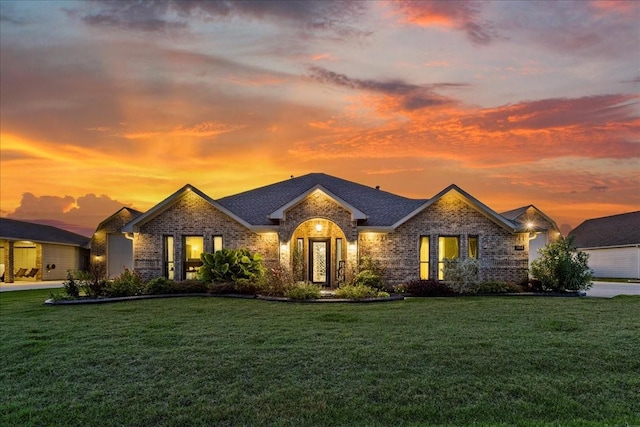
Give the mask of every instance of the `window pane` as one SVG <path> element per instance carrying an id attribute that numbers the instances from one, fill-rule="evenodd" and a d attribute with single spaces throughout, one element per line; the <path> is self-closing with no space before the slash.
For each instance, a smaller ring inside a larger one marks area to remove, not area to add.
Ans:
<path id="1" fill-rule="evenodd" d="M 213 236 L 213 251 L 214 253 L 222 249 L 223 247 L 223 237 L 221 236 Z"/>
<path id="2" fill-rule="evenodd" d="M 185 257 L 185 261 L 199 261 L 201 255 L 203 251 L 204 238 L 201 236 L 185 236 L 185 248 L 184 253 Z"/>
<path id="3" fill-rule="evenodd" d="M 478 257 L 478 237 L 476 236 L 470 236 L 468 239 L 468 257 L 471 258 L 477 259 Z"/>
<path id="4" fill-rule="evenodd" d="M 459 236 L 439 236 L 438 269 L 438 279 L 443 281 L 444 277 L 444 259 L 454 259 L 459 258 Z"/>
<path id="5" fill-rule="evenodd" d="M 420 241 L 420 280 L 429 280 L 429 236 L 421 236 Z"/>

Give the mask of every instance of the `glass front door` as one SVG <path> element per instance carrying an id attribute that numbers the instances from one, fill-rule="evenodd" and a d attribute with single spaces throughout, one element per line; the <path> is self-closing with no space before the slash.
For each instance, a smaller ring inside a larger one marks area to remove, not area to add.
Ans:
<path id="1" fill-rule="evenodd" d="M 328 240 L 311 240 L 310 243 L 310 270 L 309 268 L 310 281 L 315 284 L 320 284 L 325 286 L 329 286 L 330 268 L 330 248 Z"/>

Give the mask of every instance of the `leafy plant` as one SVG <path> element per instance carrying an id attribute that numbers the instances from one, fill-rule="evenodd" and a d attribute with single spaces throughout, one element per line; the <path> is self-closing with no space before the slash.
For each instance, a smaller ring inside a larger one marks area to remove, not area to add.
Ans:
<path id="1" fill-rule="evenodd" d="M 283 296 L 291 289 L 295 286 L 294 280 L 291 271 L 282 266 L 276 266 L 278 267 L 267 269 L 260 291 L 261 294 L 271 296 Z"/>
<path id="2" fill-rule="evenodd" d="M 214 253 L 202 253 L 201 258 L 203 264 L 198 271 L 198 278 L 205 282 L 236 282 L 240 279 L 256 280 L 261 278 L 264 273 L 264 268 L 262 264 L 262 257 L 258 254 L 251 254 L 248 249 L 224 249 L 224 248 Z"/>
<path id="3" fill-rule="evenodd" d="M 550 243 L 539 251 L 540 256 L 531 263 L 531 275 L 536 279 L 540 281 L 543 289 L 547 291 L 551 291 L 560 292 L 570 290 L 570 291 L 587 290 L 591 287 L 593 278 L 593 272 L 588 265 L 589 254 L 577 250 L 573 244 L 573 238 L 567 238 L 561 237 L 555 241 Z"/>
<path id="4" fill-rule="evenodd" d="M 362 285 L 349 285 L 338 288 L 335 292 L 335 296 L 340 298 L 353 299 L 360 299 L 382 297 L 387 297 L 390 295 L 388 293 L 368 286 Z"/>
<path id="5" fill-rule="evenodd" d="M 112 281 L 108 282 L 104 290 L 106 297 L 122 297 L 142 294 L 143 282 L 139 274 L 131 270 L 125 268 L 125 270 L 117 277 Z"/>
<path id="6" fill-rule="evenodd" d="M 412 296 L 436 297 L 447 296 L 454 294 L 454 291 L 445 283 L 432 279 L 427 280 L 414 280 L 408 283 L 404 288 L 406 293 Z"/>
<path id="7" fill-rule="evenodd" d="M 353 284 L 357 286 L 359 285 L 374 288 L 382 291 L 386 289 L 386 285 L 383 279 L 385 271 L 384 267 L 380 262 L 375 260 L 369 255 L 361 256 L 360 265 L 360 271 L 354 276 Z"/>
<path id="8" fill-rule="evenodd" d="M 170 280 L 164 277 L 159 277 L 149 281 L 145 286 L 144 293 L 151 295 L 168 294 L 174 293 L 173 281 Z"/>
<path id="9" fill-rule="evenodd" d="M 478 285 L 476 289 L 477 293 L 486 293 L 490 294 L 495 293 L 519 293 L 523 292 L 522 286 L 513 283 L 494 281 L 489 281 L 487 282 L 483 282 Z"/>
<path id="10" fill-rule="evenodd" d="M 65 293 L 68 297 L 73 298 L 78 298 L 80 293 L 80 285 L 77 281 L 72 271 L 68 271 L 67 280 L 63 282 Z"/>
<path id="11" fill-rule="evenodd" d="M 80 289 L 90 298 L 97 298 L 105 295 L 106 279 L 106 266 L 101 263 L 91 263 L 87 271 L 80 271 L 75 273 L 76 280 L 79 282 Z"/>
<path id="12" fill-rule="evenodd" d="M 476 292 L 476 288 L 479 281 L 479 263 L 477 259 L 471 258 L 467 258 L 462 261 L 459 257 L 454 259 L 445 259 L 443 272 L 445 281 L 456 293 L 469 293 Z"/>
<path id="13" fill-rule="evenodd" d="M 284 295 L 289 298 L 297 300 L 315 299 L 320 298 L 321 295 L 319 286 L 313 284 L 299 283 L 286 291 Z"/>

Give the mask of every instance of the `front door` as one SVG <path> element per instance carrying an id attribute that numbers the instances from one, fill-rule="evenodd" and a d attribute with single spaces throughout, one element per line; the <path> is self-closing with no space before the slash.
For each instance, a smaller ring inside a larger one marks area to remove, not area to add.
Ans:
<path id="1" fill-rule="evenodd" d="M 330 286 L 329 278 L 331 277 L 330 272 L 330 239 L 310 239 L 309 264 L 310 265 L 309 272 L 309 279 L 312 283 L 324 286 Z"/>

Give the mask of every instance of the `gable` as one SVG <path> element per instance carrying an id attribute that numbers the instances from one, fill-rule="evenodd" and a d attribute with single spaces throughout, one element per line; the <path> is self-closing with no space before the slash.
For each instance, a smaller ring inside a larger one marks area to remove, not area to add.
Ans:
<path id="1" fill-rule="evenodd" d="M 316 200 L 315 207 L 313 213 L 309 212 L 309 216 L 322 216 L 322 206 L 327 204 L 317 201 L 322 199 L 331 201 L 350 214 L 352 221 L 365 220 L 368 218 L 366 214 L 348 203 L 324 188 L 320 185 L 316 185 L 276 210 L 269 215 L 269 219 L 278 220 L 284 219 L 286 212 L 299 205 L 303 202 L 312 199 Z"/>
<path id="2" fill-rule="evenodd" d="M 424 203 L 408 215 L 402 218 L 390 227 L 390 229 L 395 229 L 420 213 L 446 197 L 448 198 L 453 197 L 463 202 L 471 207 L 497 225 L 508 231 L 513 232 L 517 232 L 517 226 L 512 222 L 503 217 L 460 188 L 455 185 L 451 185 L 443 190 L 435 196 Z"/>
<path id="3" fill-rule="evenodd" d="M 201 191 L 188 184 L 143 214 L 137 217 L 122 228 L 122 232 L 139 232 L 141 226 L 162 215 L 179 202 L 189 198 L 194 199 L 198 199 L 208 205 L 210 205 L 250 230 L 252 226 L 229 210 L 219 204 Z M 184 212 L 188 214 L 189 210 L 188 203 L 184 207 Z"/>

